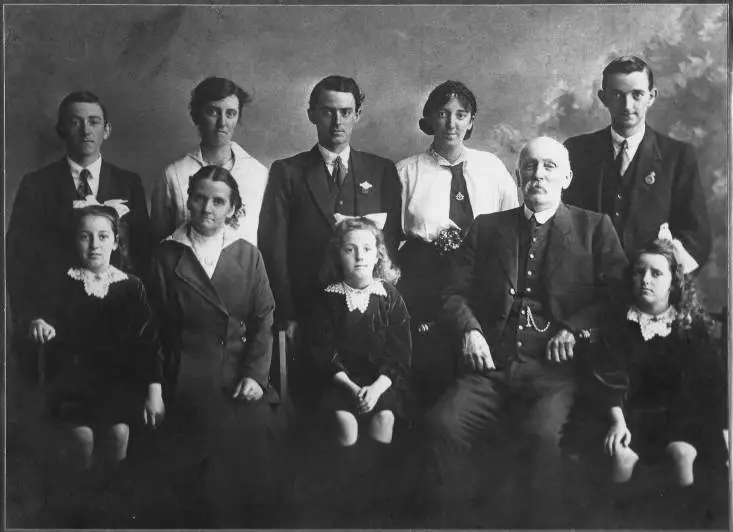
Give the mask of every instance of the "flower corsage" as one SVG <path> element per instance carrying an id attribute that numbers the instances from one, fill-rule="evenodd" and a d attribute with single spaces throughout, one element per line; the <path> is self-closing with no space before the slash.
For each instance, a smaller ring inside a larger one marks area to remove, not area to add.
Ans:
<path id="1" fill-rule="evenodd" d="M 433 243 L 436 248 L 443 257 L 450 252 L 459 248 L 465 235 L 463 233 L 457 226 L 450 226 L 441 230 Z"/>

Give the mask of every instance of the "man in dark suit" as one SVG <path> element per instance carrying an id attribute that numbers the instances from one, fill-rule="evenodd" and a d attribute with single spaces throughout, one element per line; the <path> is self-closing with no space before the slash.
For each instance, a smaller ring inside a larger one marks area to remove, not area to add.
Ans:
<path id="1" fill-rule="evenodd" d="M 112 260 L 120 267 L 140 273 L 146 271 L 150 248 L 149 221 L 143 186 L 139 176 L 102 160 L 101 145 L 111 134 L 111 126 L 104 106 L 95 94 L 80 91 L 68 94 L 59 106 L 57 132 L 67 146 L 65 157 L 24 177 L 17 192 L 7 234 L 8 291 L 16 336 L 23 336 L 31 319 L 38 317 L 38 312 L 43 310 L 43 301 L 52 301 L 55 279 L 78 261 L 74 240 L 75 231 L 73 202 L 84 198 L 102 203 L 108 200 L 125 200 L 130 212 L 121 219 L 119 250 Z"/>
<path id="2" fill-rule="evenodd" d="M 320 297 L 323 287 L 319 279 L 319 270 L 325 256 L 325 250 L 333 233 L 336 213 L 352 216 L 380 213 L 385 218 L 384 231 L 389 250 L 393 257 L 400 238 L 400 213 L 401 191 L 395 165 L 389 160 L 350 148 L 351 134 L 361 115 L 364 94 L 353 79 L 339 76 L 329 76 L 317 83 L 310 96 L 308 118 L 316 127 L 319 143 L 310 150 L 273 163 L 261 210 L 258 232 L 258 243 L 263 255 L 276 302 L 276 323 L 287 330 L 288 336 L 291 340 L 298 325 L 309 317 L 315 298 Z"/>
<path id="3" fill-rule="evenodd" d="M 544 136 L 529 142 L 520 155 L 517 176 L 524 193 L 524 206 L 511 210 L 477 217 L 454 259 L 451 281 L 444 291 L 443 320 L 462 344 L 461 369 L 455 383 L 426 418 L 433 437 L 433 455 L 444 489 L 439 496 L 449 520 L 440 526 L 471 525 L 452 520 L 459 516 L 449 515 L 459 501 L 449 499 L 461 495 L 460 485 L 467 484 L 459 464 L 479 437 L 489 437 L 492 463 L 518 465 L 531 456 L 535 466 L 529 470 L 530 486 L 522 495 L 523 503 L 543 501 L 537 508 L 526 507 L 525 515 L 530 515 L 553 502 L 561 487 L 559 437 L 573 402 L 576 387 L 573 361 L 578 341 L 599 324 L 601 309 L 610 287 L 621 278 L 627 261 L 609 217 L 563 204 L 560 195 L 572 180 L 567 152 L 561 144 Z M 511 522 L 511 526 L 549 526 L 547 522 Z M 502 479 L 485 472 L 497 488 Z M 548 515 L 534 513 L 538 520 Z"/>
<path id="4" fill-rule="evenodd" d="M 672 139 L 653 130 L 645 123 L 647 110 L 653 105 L 657 95 L 652 71 L 642 59 L 633 55 L 614 59 L 603 71 L 602 89 L 598 91 L 598 96 L 608 110 L 611 118 L 611 126 L 599 131 L 568 139 L 565 144 L 570 154 L 571 166 L 575 177 L 564 197 L 566 203 L 608 214 L 614 223 L 627 255 L 658 236 L 662 224 L 667 223 L 688 273 L 704 265 L 711 249 L 711 234 L 705 198 L 700 180 L 694 148 L 689 144 Z"/>

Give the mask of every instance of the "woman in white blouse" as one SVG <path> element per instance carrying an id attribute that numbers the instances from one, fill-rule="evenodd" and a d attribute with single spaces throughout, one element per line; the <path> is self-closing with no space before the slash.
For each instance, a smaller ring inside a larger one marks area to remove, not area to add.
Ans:
<path id="1" fill-rule="evenodd" d="M 199 146 L 165 168 L 164 175 L 155 184 L 151 200 L 151 228 L 156 242 L 165 238 L 183 223 L 191 219 L 187 205 L 189 178 L 202 168 L 209 165 L 219 166 L 227 170 L 237 182 L 246 214 L 238 228 L 238 235 L 257 246 L 257 230 L 261 206 L 268 177 L 267 168 L 246 152 L 232 137 L 240 121 L 243 106 L 251 101 L 251 96 L 231 80 L 217 77 L 209 77 L 198 84 L 191 94 L 190 115 L 198 130 L 201 141 Z"/>
<path id="2" fill-rule="evenodd" d="M 463 142 L 471 137 L 477 110 L 476 97 L 462 82 L 447 81 L 431 91 L 418 126 L 424 133 L 433 137 L 433 141 L 427 150 L 398 162 L 397 167 L 402 186 L 402 227 L 407 240 L 400 250 L 398 260 L 403 275 L 398 287 L 406 302 L 414 325 L 414 381 L 419 399 L 426 406 L 439 396 L 452 371 L 452 362 L 441 342 L 441 335 L 435 324 L 441 309 L 441 292 L 446 280 L 450 251 L 465 234 L 476 216 L 518 207 L 517 188 L 515 182 L 499 158 L 488 152 L 467 148 Z"/>

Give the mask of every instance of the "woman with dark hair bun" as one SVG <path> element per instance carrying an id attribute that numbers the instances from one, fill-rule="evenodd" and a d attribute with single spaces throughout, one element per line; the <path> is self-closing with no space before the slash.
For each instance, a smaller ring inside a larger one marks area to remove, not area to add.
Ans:
<path id="1" fill-rule="evenodd" d="M 190 219 L 160 244 L 154 256 L 151 295 L 160 320 L 168 399 L 171 405 L 165 448 L 176 465 L 176 472 L 184 476 L 177 485 L 194 487 L 205 501 L 206 527 L 257 528 L 271 525 L 279 485 L 274 470 L 280 432 L 276 417 L 281 399 L 269 383 L 274 303 L 261 255 L 256 247 L 243 239 L 237 229 L 241 198 L 236 179 L 221 166 L 205 166 L 191 177 L 187 197 Z"/>
<path id="2" fill-rule="evenodd" d="M 518 207 L 516 184 L 502 162 L 493 154 L 468 148 L 463 143 L 471 137 L 477 112 L 477 103 L 474 94 L 460 81 L 446 81 L 432 90 L 425 104 L 419 126 L 424 133 L 434 138 L 426 151 L 400 161 L 396 167 L 402 183 L 402 225 L 407 240 L 400 250 L 397 260 L 403 273 L 399 286 L 411 314 L 415 357 L 413 381 L 423 402 L 430 402 L 442 393 L 441 385 L 451 378 L 451 362 L 446 358 L 442 364 L 431 353 L 448 353 L 440 344 L 440 335 L 436 325 L 441 306 L 441 291 L 445 282 L 450 251 L 457 247 L 476 216 Z"/>
<path id="3" fill-rule="evenodd" d="M 248 213 L 238 230 L 241 236 L 253 245 L 257 245 L 257 230 L 261 206 L 268 177 L 267 169 L 231 139 L 240 122 L 243 107 L 251 101 L 251 96 L 235 83 L 225 78 L 209 77 L 198 84 L 192 92 L 189 106 L 190 116 L 197 128 L 201 141 L 198 147 L 165 168 L 163 178 L 156 182 L 151 199 L 151 221 L 153 236 L 156 242 L 165 238 L 184 222 L 191 218 L 187 205 L 187 191 L 189 178 L 205 165 L 216 165 L 228 170 L 237 182 L 242 200 L 242 206 Z"/>

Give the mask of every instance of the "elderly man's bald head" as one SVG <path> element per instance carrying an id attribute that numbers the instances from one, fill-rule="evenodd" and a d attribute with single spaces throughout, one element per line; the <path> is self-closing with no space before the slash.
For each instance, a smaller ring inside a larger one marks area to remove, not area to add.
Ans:
<path id="1" fill-rule="evenodd" d="M 567 149 L 563 144 L 551 137 L 545 136 L 540 136 L 527 142 L 521 150 L 519 154 L 518 163 L 518 167 L 521 166 L 522 159 L 526 154 L 530 148 L 536 147 L 542 149 L 543 152 L 551 152 L 556 151 L 557 162 L 564 163 L 569 169 L 570 165 L 569 158 L 569 153 Z"/>
<path id="2" fill-rule="evenodd" d="M 568 187 L 572 178 L 568 151 L 561 143 L 549 137 L 542 136 L 529 141 L 520 152 L 516 174 L 521 188 L 524 194 L 525 203 L 527 207 L 536 212 L 556 207 L 560 203 L 562 190 Z"/>

